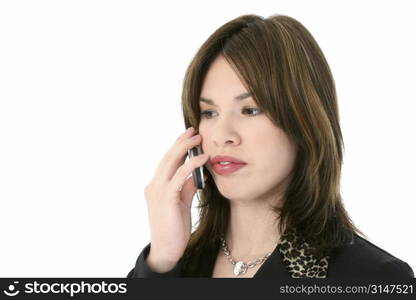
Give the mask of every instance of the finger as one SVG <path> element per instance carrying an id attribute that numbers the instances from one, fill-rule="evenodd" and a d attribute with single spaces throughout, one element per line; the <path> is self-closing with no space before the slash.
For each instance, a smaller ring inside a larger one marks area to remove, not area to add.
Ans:
<path id="1" fill-rule="evenodd" d="M 184 184 L 187 179 L 192 173 L 194 169 L 201 166 L 205 164 L 208 159 L 209 156 L 207 154 L 203 154 L 198 156 L 193 157 L 190 159 L 184 164 L 179 168 L 178 167 L 177 171 L 170 182 L 170 185 L 174 191 L 178 192 L 182 189 Z"/>
<path id="2" fill-rule="evenodd" d="M 181 194 L 181 198 L 184 204 L 191 208 L 192 204 L 192 201 L 197 189 L 197 188 L 194 183 L 194 179 L 192 174 L 191 176 L 186 179 L 185 182 L 182 187 Z M 208 177 L 205 173 L 204 176 L 204 181 L 206 182 Z"/>
<path id="3" fill-rule="evenodd" d="M 163 165 L 161 166 L 160 171 L 161 176 L 167 180 L 171 180 L 179 167 L 181 167 L 185 162 L 187 156 L 188 150 L 201 144 L 202 137 L 200 135 L 196 135 L 192 137 L 194 138 L 189 137 L 179 142 L 171 151 L 168 155 Z"/>
<path id="4" fill-rule="evenodd" d="M 190 208 L 191 208 L 192 204 L 192 200 L 195 193 L 197 189 L 194 184 L 194 181 L 193 176 L 189 176 L 185 181 L 182 187 L 181 194 L 180 198 L 185 205 Z"/>
<path id="5" fill-rule="evenodd" d="M 174 143 L 164 155 L 156 169 L 154 177 L 166 177 L 165 171 L 166 167 L 166 163 L 172 159 L 173 153 L 173 149 L 178 146 L 177 145 L 178 143 L 182 143 L 184 140 L 188 139 L 192 136 L 194 135 L 195 129 L 191 127 L 185 131 L 176 139 Z M 170 177 L 166 179 L 169 181 Z M 183 157 L 184 161 L 186 157 Z"/>

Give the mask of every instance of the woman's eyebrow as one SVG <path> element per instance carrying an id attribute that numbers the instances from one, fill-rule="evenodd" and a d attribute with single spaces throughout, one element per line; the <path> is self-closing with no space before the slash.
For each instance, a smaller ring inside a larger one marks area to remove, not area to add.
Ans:
<path id="1" fill-rule="evenodd" d="M 249 92 L 245 92 L 245 93 L 239 95 L 233 98 L 235 99 L 232 100 L 239 101 L 249 98 L 253 95 Z M 204 102 L 211 105 L 217 106 L 212 99 L 208 99 L 203 97 L 200 97 L 199 101 L 202 102 Z"/>

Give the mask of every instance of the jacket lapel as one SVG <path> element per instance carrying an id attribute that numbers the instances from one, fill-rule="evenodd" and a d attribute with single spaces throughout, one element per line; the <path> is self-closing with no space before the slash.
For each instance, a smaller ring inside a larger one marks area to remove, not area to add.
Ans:
<path id="1" fill-rule="evenodd" d="M 287 278 L 285 279 L 292 278 L 287 270 L 282 258 L 282 257 L 279 252 L 278 246 L 276 246 L 276 247 L 272 253 L 269 257 L 260 267 L 253 277 L 254 278 L 271 278 L 269 277 L 278 278 Z"/>
<path id="2" fill-rule="evenodd" d="M 281 241 L 277 246 L 279 253 L 289 275 L 293 278 L 309 277 L 310 278 L 326 278 L 327 275 L 329 256 L 319 258 L 313 254 L 312 250 L 313 248 L 308 243 L 304 241 L 297 235 L 295 229 L 282 235 Z"/>

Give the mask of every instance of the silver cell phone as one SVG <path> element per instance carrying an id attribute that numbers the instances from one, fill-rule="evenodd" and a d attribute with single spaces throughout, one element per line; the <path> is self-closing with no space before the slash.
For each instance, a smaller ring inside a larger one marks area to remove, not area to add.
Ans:
<path id="1" fill-rule="evenodd" d="M 204 189 L 205 185 L 204 178 L 203 170 L 203 166 L 201 166 L 199 167 L 194 169 L 192 173 L 193 180 L 194 182 L 194 186 L 198 189 Z M 191 158 L 195 156 L 200 155 L 204 152 L 202 152 L 202 147 L 199 145 L 188 150 L 188 157 Z"/>

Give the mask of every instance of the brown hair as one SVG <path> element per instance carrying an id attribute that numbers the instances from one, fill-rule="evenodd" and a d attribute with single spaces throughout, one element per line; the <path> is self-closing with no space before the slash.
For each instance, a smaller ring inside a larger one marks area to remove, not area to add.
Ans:
<path id="1" fill-rule="evenodd" d="M 285 192 L 283 206 L 272 208 L 280 219 L 279 226 L 280 231 L 293 228 L 307 241 L 315 246 L 316 252 L 324 255 L 330 250 L 338 247 L 351 240 L 355 232 L 364 235 L 355 227 L 344 208 L 340 194 L 340 180 L 344 146 L 340 125 L 335 84 L 328 64 L 319 46 L 309 31 L 298 21 L 286 15 L 273 15 L 265 19 L 252 13 L 235 18 L 228 22 L 215 31 L 199 49 L 187 69 L 183 84 L 182 103 L 185 126 L 198 128 L 200 120 L 199 98 L 204 78 L 211 63 L 218 55 L 222 55 L 234 69 L 260 109 L 265 112 L 270 120 L 296 142 L 298 151 L 290 182 Z M 192 274 L 193 265 L 200 259 L 204 259 L 203 252 L 217 250 L 219 238 L 227 229 L 230 213 L 229 201 L 222 196 L 208 170 L 204 166 L 204 172 L 207 176 L 206 186 L 199 195 L 199 219 L 198 226 L 192 234 L 182 259 L 193 258 L 187 262 L 188 275 Z"/>

